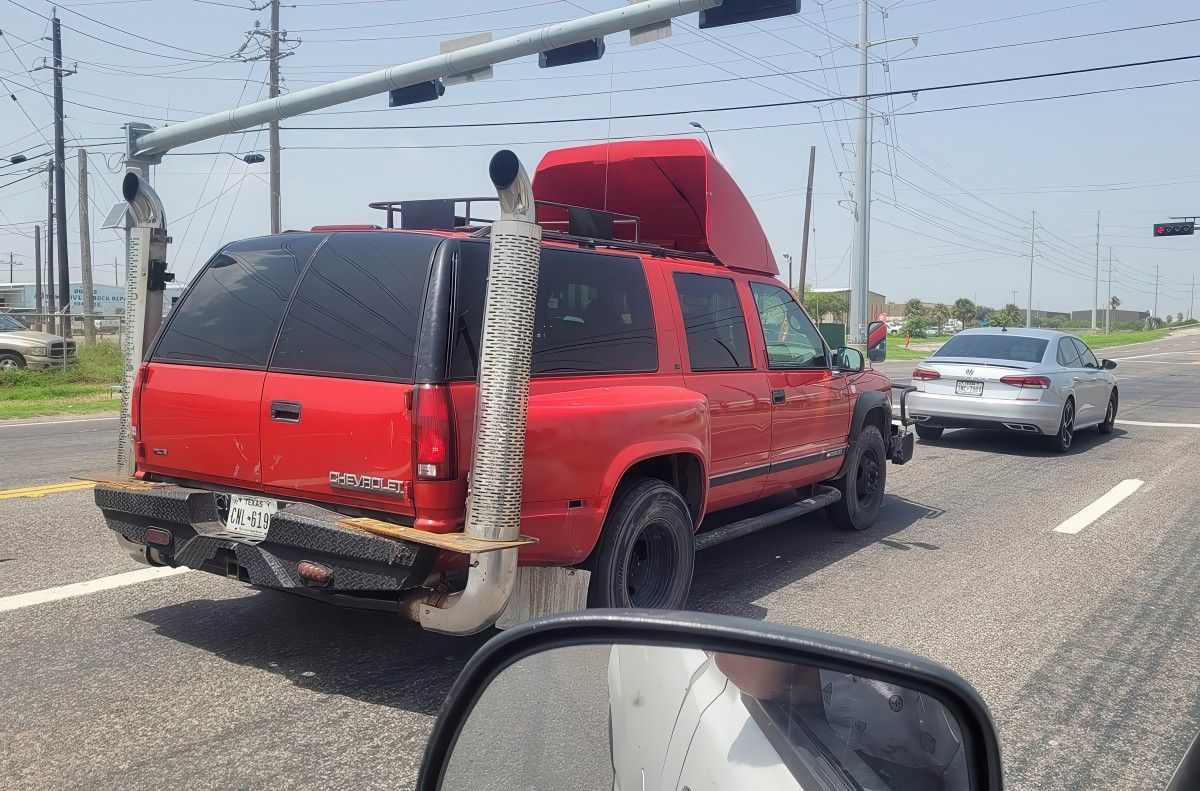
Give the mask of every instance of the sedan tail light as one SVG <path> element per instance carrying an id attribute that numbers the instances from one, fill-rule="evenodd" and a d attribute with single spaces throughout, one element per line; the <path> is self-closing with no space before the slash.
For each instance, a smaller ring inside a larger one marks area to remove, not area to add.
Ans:
<path id="1" fill-rule="evenodd" d="M 1012 375 L 1001 376 L 1000 382 L 1005 384 L 1018 387 L 1024 387 L 1042 389 L 1048 389 L 1051 383 L 1049 378 L 1044 376 Z"/>
<path id="2" fill-rule="evenodd" d="M 938 371 L 929 369 L 917 368 L 912 375 L 912 379 L 917 380 L 933 380 L 940 379 L 941 375 Z"/>

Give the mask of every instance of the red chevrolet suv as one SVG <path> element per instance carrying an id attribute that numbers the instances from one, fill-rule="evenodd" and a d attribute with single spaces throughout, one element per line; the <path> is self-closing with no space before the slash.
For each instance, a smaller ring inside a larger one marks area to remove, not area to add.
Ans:
<path id="1" fill-rule="evenodd" d="M 615 144 L 550 152 L 532 182 L 544 235 L 536 302 L 522 502 L 520 566 L 582 567 L 590 571 L 590 606 L 683 607 L 689 592 L 695 550 L 771 522 L 772 515 L 747 518 L 714 533 L 703 531 L 705 516 L 781 493 L 798 492 L 799 502 L 773 514 L 775 522 L 821 507 L 845 529 L 868 528 L 881 510 L 888 461 L 903 463 L 911 455 L 912 437 L 892 426 L 891 383 L 852 349 L 831 350 L 782 281 L 756 217 L 730 177 L 698 142 L 683 140 Z M 401 609 L 407 591 L 461 586 L 468 548 L 459 545 L 468 491 L 489 244 L 487 230 L 459 200 L 385 204 L 389 228 L 327 227 L 229 243 L 207 263 L 164 324 L 138 374 L 133 400 L 137 476 L 96 486 L 96 501 L 124 546 L 145 562 L 206 570 L 266 588 L 284 589 L 347 604 Z"/>

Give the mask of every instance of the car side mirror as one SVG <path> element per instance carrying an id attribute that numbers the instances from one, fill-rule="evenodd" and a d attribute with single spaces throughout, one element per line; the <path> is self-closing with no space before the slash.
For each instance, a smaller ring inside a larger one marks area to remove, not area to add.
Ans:
<path id="1" fill-rule="evenodd" d="M 953 671 L 911 654 L 811 630 L 711 614 L 633 610 L 588 610 L 524 623 L 493 638 L 467 663 L 452 688 L 430 736 L 417 785 L 419 791 L 470 788 L 643 788 L 642 778 L 679 777 L 679 786 L 733 788 L 899 788 L 886 778 L 906 777 L 903 787 L 966 791 L 1000 791 L 1002 784 L 999 743 L 988 709 L 976 691 Z"/>
<path id="2" fill-rule="evenodd" d="M 1117 364 L 1114 360 L 1108 359 L 1101 359 L 1101 367 L 1105 370 L 1111 370 L 1116 368 Z"/>
<path id="3" fill-rule="evenodd" d="M 852 347 L 841 347 L 836 350 L 834 354 L 834 364 L 836 368 L 846 371 L 859 372 L 865 370 L 865 359 L 861 351 Z"/>
<path id="4" fill-rule="evenodd" d="M 885 322 L 881 321 L 873 321 L 868 326 L 868 357 L 873 362 L 881 362 L 886 359 L 887 351 L 887 340 L 888 330 Z"/>

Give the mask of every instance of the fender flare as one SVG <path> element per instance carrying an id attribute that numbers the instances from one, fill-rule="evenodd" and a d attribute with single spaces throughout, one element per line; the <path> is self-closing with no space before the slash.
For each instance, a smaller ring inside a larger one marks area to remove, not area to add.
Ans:
<path id="1" fill-rule="evenodd" d="M 891 411 L 890 396 L 882 390 L 867 390 L 860 393 L 855 402 L 850 424 L 848 438 L 848 445 L 842 465 L 836 477 L 840 477 L 846 473 L 846 465 L 852 457 L 868 412 L 876 408 L 882 408 L 890 419 Z"/>
<path id="2" fill-rule="evenodd" d="M 707 468 L 707 450 L 698 437 L 689 435 L 675 435 L 636 443 L 626 447 L 613 459 L 603 477 L 599 494 L 604 504 L 604 513 L 606 518 L 619 482 L 632 467 L 642 461 L 656 457 L 681 454 L 686 454 L 694 457 L 700 465 L 700 484 L 702 488 L 698 518 L 702 517 L 707 501 L 708 487 Z"/>

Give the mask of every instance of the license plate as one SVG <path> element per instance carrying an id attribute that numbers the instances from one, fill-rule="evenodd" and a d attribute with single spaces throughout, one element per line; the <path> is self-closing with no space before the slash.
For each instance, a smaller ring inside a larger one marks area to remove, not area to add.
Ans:
<path id="1" fill-rule="evenodd" d="M 980 381 L 966 381 L 960 380 L 956 382 L 956 394 L 960 395 L 981 396 L 983 392 L 984 382 Z"/>
<path id="2" fill-rule="evenodd" d="M 278 503 L 271 499 L 238 495 L 231 496 L 226 528 L 229 533 L 258 541 L 264 540 L 267 536 L 272 516 L 278 511 Z"/>

